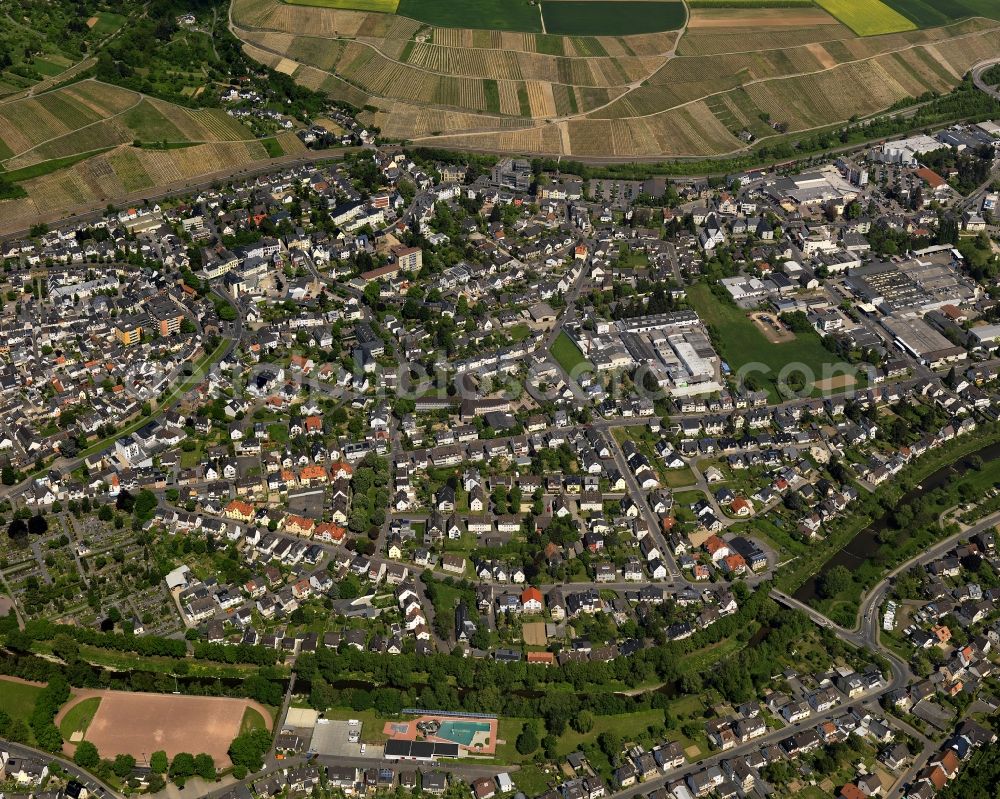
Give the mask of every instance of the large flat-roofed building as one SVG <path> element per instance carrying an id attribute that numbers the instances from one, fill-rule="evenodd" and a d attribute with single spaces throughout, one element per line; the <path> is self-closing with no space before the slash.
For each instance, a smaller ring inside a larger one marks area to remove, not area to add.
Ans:
<path id="1" fill-rule="evenodd" d="M 919 155 L 941 149 L 944 145 L 936 139 L 930 136 L 923 134 L 886 143 L 872 151 L 871 158 L 879 162 L 912 166 L 917 165 Z"/>
<path id="2" fill-rule="evenodd" d="M 991 347 L 996 345 L 1000 340 L 1000 324 L 990 324 L 971 328 L 969 332 L 971 342 L 977 346 Z"/>
<path id="3" fill-rule="evenodd" d="M 432 742 L 395 739 L 390 739 L 385 743 L 384 754 L 385 759 L 399 759 L 429 762 L 442 758 L 457 758 L 459 754 L 459 745 L 454 743 L 436 743 Z"/>
<path id="4" fill-rule="evenodd" d="M 936 368 L 967 357 L 967 351 L 962 347 L 956 346 L 944 336 L 933 329 L 921 319 L 889 316 L 881 320 L 881 324 L 893 337 L 896 343 L 904 350 L 929 367 Z"/>
<path id="5" fill-rule="evenodd" d="M 880 262 L 852 269 L 846 284 L 861 301 L 878 307 L 883 313 L 896 315 L 911 314 L 918 315 L 949 305 L 958 306 L 976 299 L 980 295 L 977 287 L 953 267 L 951 252 L 947 251 L 923 258 L 915 258 L 902 263 Z"/>
<path id="6" fill-rule="evenodd" d="M 618 321 L 617 326 L 619 330 L 623 332 L 636 333 L 647 332 L 651 330 L 684 327 L 699 324 L 700 320 L 695 312 L 691 310 L 680 310 L 658 314 L 644 315 Z"/>
<path id="7" fill-rule="evenodd" d="M 646 331 L 642 333 L 621 333 L 621 340 L 632 359 L 648 368 L 660 385 L 674 396 L 709 393 L 721 390 L 720 373 L 720 359 L 713 347 L 707 333 L 699 323 L 681 329 L 668 327 Z"/>
<path id="8" fill-rule="evenodd" d="M 780 177 L 765 187 L 765 191 L 776 202 L 790 201 L 803 206 L 821 205 L 830 202 L 845 204 L 858 197 L 858 188 L 845 179 L 835 167 L 831 166 L 821 171 L 808 172 L 793 176 Z"/>

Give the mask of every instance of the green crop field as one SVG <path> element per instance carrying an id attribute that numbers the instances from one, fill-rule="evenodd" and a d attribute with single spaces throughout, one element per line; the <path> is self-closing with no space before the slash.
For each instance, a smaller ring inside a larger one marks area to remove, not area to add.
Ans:
<path id="1" fill-rule="evenodd" d="M 390 13 L 396 13 L 399 0 L 290 0 L 293 4 L 338 9 Z"/>
<path id="2" fill-rule="evenodd" d="M 436 26 L 503 30 L 527 32 L 542 32 L 541 19 L 538 7 L 532 5 L 526 0 L 473 0 L 463 3 L 457 3 L 452 0 L 400 0 L 396 13 Z"/>
<path id="3" fill-rule="evenodd" d="M 582 364 L 586 364 L 592 367 L 583 355 L 579 348 L 565 332 L 561 332 L 553 343 L 551 350 L 551 354 L 562 367 L 571 374 Z"/>
<path id="4" fill-rule="evenodd" d="M 877 35 L 915 29 L 916 25 L 909 19 L 879 0 L 816 0 L 820 6 L 861 36 Z"/>
<path id="5" fill-rule="evenodd" d="M 385 13 L 395 13 L 432 25 L 444 27 L 506 30 L 524 32 L 542 32 L 541 19 L 538 7 L 530 4 L 527 0 L 474 0 L 464 3 L 455 3 L 448 0 L 285 0 L 295 5 Z"/>
<path id="6" fill-rule="evenodd" d="M 717 298 L 705 284 L 696 284 L 688 288 L 687 292 L 690 303 L 713 334 L 713 341 L 719 354 L 735 373 L 748 364 L 762 364 L 768 371 L 755 373 L 761 383 L 765 383 L 773 401 L 780 398 L 775 382 L 782 369 L 790 364 L 800 364 L 811 371 L 818 380 L 822 376 L 823 366 L 837 362 L 836 356 L 824 347 L 818 333 L 797 334 L 795 340 L 777 344 L 771 343 L 742 310 Z"/>
<path id="7" fill-rule="evenodd" d="M 886 4 L 921 27 L 930 27 L 948 24 L 962 18 L 981 16 L 1000 20 L 1000 3 L 995 0 L 881 0 Z"/>
<path id="8" fill-rule="evenodd" d="M 70 61 L 64 57 L 46 55 L 48 56 L 38 56 L 33 60 L 32 65 L 40 74 L 46 77 L 51 77 L 62 73 L 71 65 Z"/>
<path id="9" fill-rule="evenodd" d="M 547 33 L 565 35 L 601 35 L 614 36 L 638 34 L 678 29 L 683 26 L 686 18 L 685 8 L 681 2 L 661 2 L 637 0 L 547 0 L 541 5 Z"/>
<path id="10" fill-rule="evenodd" d="M 70 167 L 79 162 L 108 151 L 114 148 L 107 147 L 44 161 L 4 173 L 6 178 L 9 182 L 20 182 L 28 180 Z"/>

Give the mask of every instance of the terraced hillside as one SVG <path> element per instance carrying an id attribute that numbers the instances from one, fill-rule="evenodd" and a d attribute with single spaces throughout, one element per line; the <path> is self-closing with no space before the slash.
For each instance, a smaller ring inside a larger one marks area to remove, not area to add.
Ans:
<path id="1" fill-rule="evenodd" d="M 821 3 L 841 15 L 843 22 L 816 4 L 777 8 L 693 6 L 681 30 L 621 35 L 561 35 L 529 30 L 494 30 L 432 25 L 404 15 L 407 6 L 400 2 L 395 13 L 351 10 L 343 6 L 374 8 L 368 0 L 309 0 L 309 7 L 272 0 L 232 0 L 231 23 L 247 54 L 313 88 L 366 109 L 361 119 L 379 127 L 385 136 L 425 144 L 500 151 L 625 158 L 723 155 L 745 149 L 747 141 L 821 128 L 880 113 L 902 100 L 952 89 L 971 65 L 1000 51 L 1000 21 L 972 15 L 977 7 L 950 14 L 938 0 L 925 0 L 907 17 L 910 0 L 892 0 L 870 23 L 895 32 L 860 37 L 854 30 L 864 27 L 854 6 L 843 12 L 835 1 Z M 934 27 L 918 27 L 926 17 L 949 23 Z"/>
<path id="2" fill-rule="evenodd" d="M 268 149 L 243 125 L 218 109 L 188 109 L 94 80 L 83 80 L 65 87 L 18 100 L 0 102 L 0 165 L 5 179 L 18 185 L 25 195 L 0 202 L 0 214 L 4 230 L 30 225 L 39 215 L 104 201 L 268 159 Z M 297 136 L 279 133 L 278 147 L 289 153 L 304 149 Z"/>

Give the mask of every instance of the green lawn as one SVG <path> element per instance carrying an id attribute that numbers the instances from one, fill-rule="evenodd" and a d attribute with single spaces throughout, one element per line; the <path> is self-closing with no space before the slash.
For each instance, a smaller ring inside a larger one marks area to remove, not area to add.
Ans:
<path id="1" fill-rule="evenodd" d="M 268 425 L 268 435 L 271 441 L 281 444 L 288 443 L 289 437 L 288 426 L 278 423 Z"/>
<path id="2" fill-rule="evenodd" d="M 678 669 L 683 673 L 687 672 L 702 673 L 710 670 L 712 666 L 734 654 L 743 647 L 743 643 L 735 637 L 730 637 L 680 657 L 677 663 Z"/>
<path id="3" fill-rule="evenodd" d="M 522 323 L 514 326 L 508 334 L 513 342 L 521 342 L 530 335 L 531 331 L 530 327 L 526 324 Z"/>
<path id="4" fill-rule="evenodd" d="M 32 65 L 39 73 L 46 77 L 51 77 L 59 74 L 66 70 L 70 64 L 65 58 L 52 56 L 39 56 L 33 60 Z"/>
<path id="5" fill-rule="evenodd" d="M 650 725 L 662 724 L 664 719 L 664 710 L 647 710 L 618 716 L 595 716 L 593 729 L 586 733 L 579 733 L 569 728 L 558 738 L 557 753 L 562 756 L 578 749 L 582 744 L 596 740 L 599 734 L 607 731 L 616 733 L 622 737 L 623 741 L 632 741 L 636 735 Z"/>
<path id="6" fill-rule="evenodd" d="M 91 29 L 91 35 L 102 38 L 113 33 L 119 29 L 125 21 L 125 17 L 121 15 L 105 11 L 103 11 L 96 14 L 97 22 Z"/>
<path id="7" fill-rule="evenodd" d="M 709 326 L 717 351 L 734 373 L 751 364 L 749 370 L 760 383 L 766 387 L 773 402 L 781 399 L 776 383 L 782 370 L 792 364 L 803 369 L 813 381 L 822 379 L 824 367 L 838 362 L 837 357 L 823 345 L 819 335 L 812 331 L 798 334 L 793 341 L 777 344 L 771 343 L 750 319 L 744 311 L 733 304 L 721 300 L 714 295 L 708 285 L 701 282 L 686 289 L 689 301 L 704 323 Z"/>
<path id="8" fill-rule="evenodd" d="M 329 719 L 342 720 L 358 719 L 362 724 L 361 741 L 365 743 L 383 743 L 389 738 L 383 731 L 387 719 L 378 716 L 374 710 L 359 711 L 349 708 L 330 708 L 323 713 L 324 717 Z"/>
<path id="9" fill-rule="evenodd" d="M 689 486 L 695 483 L 694 475 L 690 467 L 685 467 L 678 469 L 664 469 L 666 485 L 671 488 L 675 488 Z"/>
<path id="10" fill-rule="evenodd" d="M 170 141 L 177 141 L 186 139 L 178 127 L 172 122 L 152 103 L 144 100 L 123 114 L 122 120 L 134 134 L 137 139 L 143 142 Z"/>
<path id="11" fill-rule="evenodd" d="M 583 365 L 593 369 L 592 365 L 583 355 L 579 348 L 565 331 L 561 331 L 551 346 L 551 354 L 566 371 L 572 375 Z"/>
<path id="12" fill-rule="evenodd" d="M 539 796 L 545 792 L 555 780 L 555 776 L 543 773 L 540 767 L 533 765 L 526 765 L 513 773 L 512 777 L 518 789 L 528 796 Z"/>
<path id="13" fill-rule="evenodd" d="M 699 489 L 693 490 L 675 492 L 674 494 L 675 504 L 682 506 L 686 506 L 699 501 L 705 497 L 705 493 Z"/>
<path id="14" fill-rule="evenodd" d="M 21 719 L 26 722 L 31 717 L 38 695 L 43 687 L 24 684 L 0 677 L 0 711 L 4 711 L 13 719 Z"/>
<path id="15" fill-rule="evenodd" d="M 269 726 L 262 714 L 254 708 L 247 707 L 244 712 L 240 727 L 240 735 L 256 730 L 267 730 Z"/>
<path id="16" fill-rule="evenodd" d="M 546 33 L 553 34 L 584 36 L 606 35 L 611 36 L 639 34 L 678 29 L 683 26 L 686 19 L 686 10 L 681 2 L 655 2 L 651 0 L 547 0 L 542 5 Z"/>
<path id="17" fill-rule="evenodd" d="M 285 153 L 280 143 L 274 138 L 274 137 L 271 137 L 260 140 L 270 158 L 277 158 L 283 156 Z"/>
<path id="18" fill-rule="evenodd" d="M 86 732 L 98 709 L 101 701 L 101 697 L 91 697 L 80 702 L 71 708 L 65 715 L 60 724 L 60 731 L 65 741 L 69 741 L 75 732 Z"/>

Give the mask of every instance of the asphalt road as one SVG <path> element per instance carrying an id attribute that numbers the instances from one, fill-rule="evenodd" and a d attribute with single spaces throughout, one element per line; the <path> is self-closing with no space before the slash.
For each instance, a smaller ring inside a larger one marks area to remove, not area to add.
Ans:
<path id="1" fill-rule="evenodd" d="M 31 758 L 37 759 L 44 763 L 54 762 L 69 773 L 75 780 L 85 786 L 92 796 L 103 797 L 115 797 L 115 799 L 124 799 L 122 795 L 96 777 L 76 766 L 72 761 L 65 758 L 60 755 L 33 748 L 22 744 L 5 741 L 0 741 L 0 749 L 18 757 Z"/>

